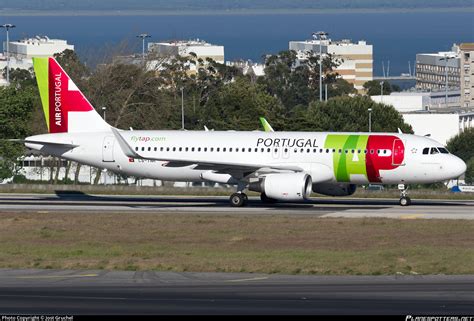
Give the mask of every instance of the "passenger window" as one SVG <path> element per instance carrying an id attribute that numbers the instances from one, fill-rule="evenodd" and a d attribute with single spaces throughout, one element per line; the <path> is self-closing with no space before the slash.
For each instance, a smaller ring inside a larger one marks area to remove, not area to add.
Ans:
<path id="1" fill-rule="evenodd" d="M 258 152 L 258 148 L 256 148 L 255 147 L 254 152 Z"/>
<path id="2" fill-rule="evenodd" d="M 143 148 L 140 150 L 145 151 L 145 147 L 141 147 Z"/>
<path id="3" fill-rule="evenodd" d="M 320 149 L 319 152 L 322 153 L 323 153 L 323 149 Z"/>
<path id="4" fill-rule="evenodd" d="M 426 155 L 429 154 L 429 148 L 424 148 L 422 154 Z"/>
<path id="5" fill-rule="evenodd" d="M 181 152 L 182 151 L 182 147 L 179 147 L 179 151 Z"/>
<path id="6" fill-rule="evenodd" d="M 269 148 L 267 148 L 267 152 L 270 152 L 272 150 Z"/>
<path id="7" fill-rule="evenodd" d="M 370 154 L 374 154 L 374 150 L 372 148 L 370 151 Z"/>
<path id="8" fill-rule="evenodd" d="M 340 155 L 342 153 L 342 149 L 340 149 L 338 151 Z"/>
<path id="9" fill-rule="evenodd" d="M 236 148 L 235 151 L 238 152 L 239 150 L 239 148 Z"/>
<path id="10" fill-rule="evenodd" d="M 432 147 L 431 150 L 430 154 L 438 154 L 439 152 L 437 148 Z"/>
<path id="11" fill-rule="evenodd" d="M 199 153 L 201 150 L 200 146 L 197 150 Z"/>
<path id="12" fill-rule="evenodd" d="M 251 152 L 251 148 L 248 148 L 248 152 Z"/>
<path id="13" fill-rule="evenodd" d="M 191 151 L 194 152 L 195 150 L 194 146 L 193 148 L 192 146 Z"/>
<path id="14" fill-rule="evenodd" d="M 154 151 L 157 151 L 157 147 L 154 147 Z"/>
<path id="15" fill-rule="evenodd" d="M 176 150 L 176 147 L 173 147 L 173 152 L 177 151 Z"/>
<path id="16" fill-rule="evenodd" d="M 189 148 L 187 147 L 186 146 L 185 151 L 188 152 Z"/>
<path id="17" fill-rule="evenodd" d="M 233 148 L 231 148 L 230 147 L 229 152 L 232 152 L 233 150 Z"/>
<path id="18" fill-rule="evenodd" d="M 264 152 L 264 148 L 261 148 L 261 152 L 263 153 Z"/>
<path id="19" fill-rule="evenodd" d="M 135 147 L 135 150 L 138 151 L 140 149 L 137 147 Z"/>
<path id="20" fill-rule="evenodd" d="M 169 146 L 168 148 L 167 146 L 166 151 L 169 152 L 170 150 Z"/>
<path id="21" fill-rule="evenodd" d="M 220 150 L 220 148 L 216 148 L 216 151 L 219 152 Z"/>

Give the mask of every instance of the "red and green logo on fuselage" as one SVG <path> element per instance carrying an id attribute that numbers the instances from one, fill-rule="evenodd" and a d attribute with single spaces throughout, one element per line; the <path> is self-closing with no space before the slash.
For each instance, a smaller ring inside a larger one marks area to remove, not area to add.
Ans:
<path id="1" fill-rule="evenodd" d="M 324 148 L 330 150 L 333 155 L 333 164 L 335 177 L 338 182 L 351 182 L 351 175 L 362 175 L 366 177 L 369 182 L 382 182 L 380 174 L 380 170 L 392 170 L 403 164 L 404 158 L 404 144 L 398 137 L 391 135 L 328 135 L 325 142 Z"/>

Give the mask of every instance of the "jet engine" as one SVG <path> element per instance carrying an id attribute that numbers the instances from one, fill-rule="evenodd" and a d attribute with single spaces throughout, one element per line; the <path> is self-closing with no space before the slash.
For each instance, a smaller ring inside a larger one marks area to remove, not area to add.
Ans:
<path id="1" fill-rule="evenodd" d="M 264 193 L 268 198 L 283 201 L 300 201 L 309 198 L 311 192 L 312 180 L 310 175 L 303 173 L 287 173 L 282 174 L 269 174 L 258 181 L 249 184 L 249 190 Z"/>
<path id="2" fill-rule="evenodd" d="M 348 196 L 354 194 L 357 186 L 355 184 L 337 183 L 321 183 L 319 184 L 314 184 L 312 187 L 313 192 L 324 195 L 331 196 Z"/>

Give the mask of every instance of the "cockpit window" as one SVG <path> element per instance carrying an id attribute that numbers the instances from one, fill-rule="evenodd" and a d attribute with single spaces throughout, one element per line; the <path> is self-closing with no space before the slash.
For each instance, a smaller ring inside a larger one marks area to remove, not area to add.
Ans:
<path id="1" fill-rule="evenodd" d="M 449 151 L 445 148 L 441 147 L 437 149 L 439 150 L 439 151 L 444 154 L 449 154 Z"/>
<path id="2" fill-rule="evenodd" d="M 428 148 L 424 148 L 422 153 L 426 155 L 429 154 L 429 148 L 427 147 Z"/>
<path id="3" fill-rule="evenodd" d="M 432 146 L 430 154 L 438 154 L 439 152 L 437 148 L 433 147 Z"/>

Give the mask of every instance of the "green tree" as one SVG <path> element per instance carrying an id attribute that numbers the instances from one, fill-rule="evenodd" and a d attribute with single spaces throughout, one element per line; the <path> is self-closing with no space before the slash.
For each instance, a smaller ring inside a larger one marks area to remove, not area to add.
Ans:
<path id="1" fill-rule="evenodd" d="M 299 60 L 295 51 L 290 50 L 288 51 L 282 51 L 276 55 L 270 55 L 265 58 L 265 76 L 259 78 L 258 82 L 263 85 L 270 95 L 277 97 L 281 100 L 287 111 L 298 105 L 307 105 L 312 101 L 319 99 L 319 64 L 321 63 L 319 55 L 311 51 L 306 53 L 306 57 L 304 61 Z M 330 55 L 322 59 L 322 68 L 324 76 L 324 83 L 330 86 L 338 80 L 338 75 L 332 71 L 340 62 L 335 58 Z"/>
<path id="2" fill-rule="evenodd" d="M 262 86 L 251 82 L 247 77 L 239 77 L 233 82 L 226 84 L 218 91 L 213 93 L 206 105 L 201 108 L 199 115 L 200 117 L 199 122 L 201 126 L 205 125 L 212 129 L 221 130 L 231 129 L 232 130 L 255 130 L 260 128 L 259 117 L 264 116 L 270 121 L 275 128 L 281 127 L 281 118 L 283 107 L 277 98 L 268 95 Z"/>
<path id="3" fill-rule="evenodd" d="M 474 158 L 472 158 L 466 163 L 467 167 L 465 174 L 465 182 L 468 184 L 474 184 Z"/>
<path id="4" fill-rule="evenodd" d="M 448 141 L 446 146 L 449 151 L 462 159 L 466 162 L 474 158 L 474 128 L 468 128 L 454 137 Z"/>
<path id="5" fill-rule="evenodd" d="M 34 94 L 30 87 L 24 89 L 20 89 L 13 86 L 0 87 L 0 177 L 1 181 L 14 175 L 15 171 L 15 166 L 19 157 L 23 155 L 24 145 L 8 141 L 7 139 L 14 139 L 27 137 L 29 133 L 28 121 L 30 117 L 33 108 Z"/>
<path id="6" fill-rule="evenodd" d="M 454 137 L 448 141 L 446 146 L 449 151 L 453 154 L 459 157 L 466 162 L 467 168 L 465 175 L 465 179 L 466 183 L 470 184 L 474 183 L 474 143 L 473 145 L 474 137 L 474 128 L 468 128 Z"/>
<path id="7" fill-rule="evenodd" d="M 407 133 L 412 133 L 411 127 L 403 121 L 402 117 L 393 107 L 373 102 L 370 98 L 362 96 L 350 97 L 349 96 L 330 98 L 326 103 L 317 101 L 310 103 L 309 107 L 299 106 L 291 113 L 288 122 L 288 130 L 319 131 L 350 131 L 354 132 L 361 131 L 368 131 L 369 108 L 372 108 L 372 131 L 377 132 L 397 132 L 398 128 Z"/>
<path id="8" fill-rule="evenodd" d="M 366 91 L 366 95 L 371 96 L 381 95 L 381 82 L 376 80 L 365 82 L 363 86 Z M 383 95 L 388 95 L 393 92 L 401 91 L 400 87 L 396 85 L 392 85 L 387 81 L 383 81 Z"/>

